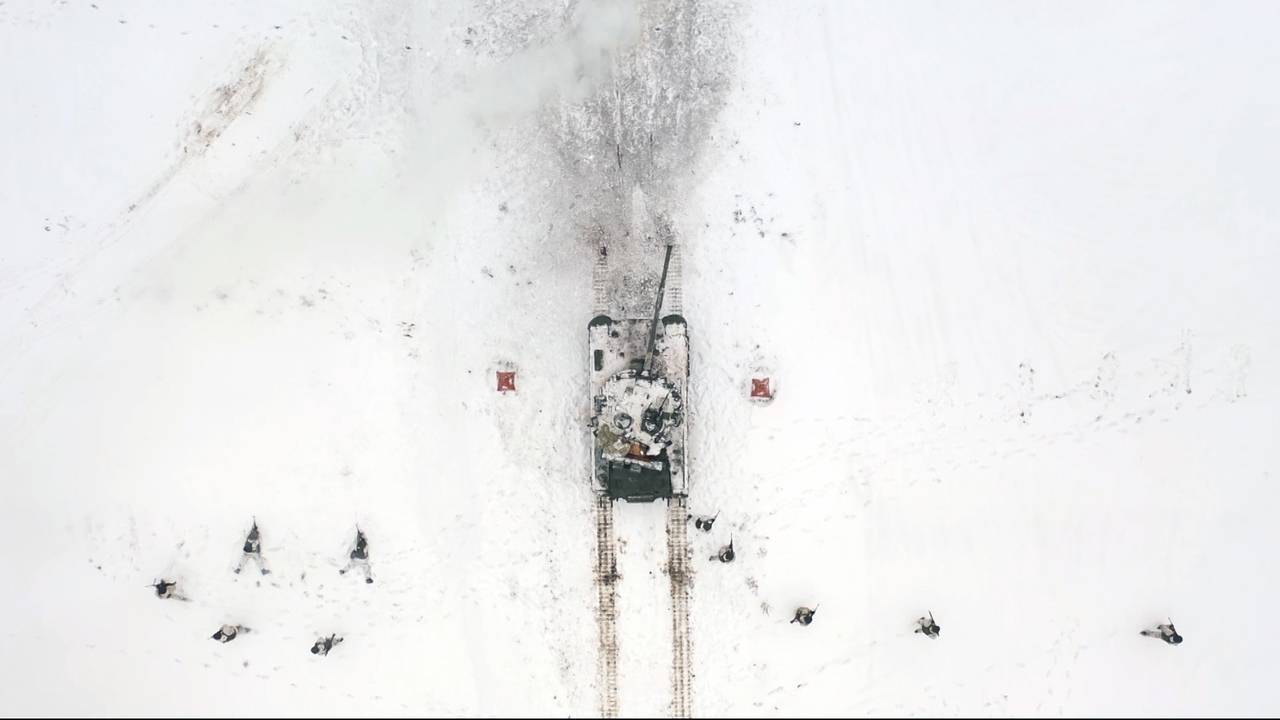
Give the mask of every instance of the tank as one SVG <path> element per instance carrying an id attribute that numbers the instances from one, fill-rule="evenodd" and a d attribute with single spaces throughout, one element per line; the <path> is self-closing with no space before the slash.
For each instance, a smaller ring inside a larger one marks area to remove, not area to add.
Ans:
<path id="1" fill-rule="evenodd" d="M 673 247 L 667 246 L 652 318 L 612 318 L 601 314 L 591 320 L 588 327 L 592 405 L 591 426 L 594 438 L 594 480 L 597 492 L 633 503 L 687 495 L 685 452 L 687 433 L 685 403 L 688 375 L 688 342 L 686 322 L 679 314 L 660 315 Z"/>

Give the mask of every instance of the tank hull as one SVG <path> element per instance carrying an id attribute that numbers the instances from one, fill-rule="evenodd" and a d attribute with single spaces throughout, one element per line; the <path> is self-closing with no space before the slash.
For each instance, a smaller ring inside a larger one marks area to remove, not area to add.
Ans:
<path id="1" fill-rule="evenodd" d="M 687 495 L 685 400 L 688 380 L 689 356 L 687 325 L 680 315 L 667 315 L 659 321 L 652 360 L 644 370 L 648 339 L 654 322 L 649 319 L 614 319 L 599 315 L 589 323 L 589 356 L 591 380 L 594 484 L 597 492 L 635 503 Z"/>

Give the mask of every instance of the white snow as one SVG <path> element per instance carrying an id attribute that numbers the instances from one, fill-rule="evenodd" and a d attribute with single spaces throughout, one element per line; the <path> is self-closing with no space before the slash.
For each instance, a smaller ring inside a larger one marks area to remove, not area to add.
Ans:
<path id="1" fill-rule="evenodd" d="M 671 622 L 670 581 L 663 571 L 667 561 L 666 530 L 666 502 L 615 508 L 615 530 L 618 547 L 618 592 L 617 603 L 619 707 L 625 715 L 636 717 L 660 717 L 669 715 L 671 699 L 671 661 L 673 649 Z"/>
<path id="2" fill-rule="evenodd" d="M 0 537 L 7 580 L 0 591 L 0 712 L 7 714 L 596 715 L 599 705 L 586 385 L 592 255 L 587 208 L 668 211 L 680 238 L 690 342 L 690 510 L 720 516 L 711 534 L 692 530 L 693 709 L 699 716 L 1276 714 L 1266 620 L 1280 593 L 1274 562 L 1280 335 L 1275 280 L 1280 270 L 1279 6 L 1271 3 L 755 3 L 494 1 L 436 5 L 344 0 L 190 3 L 13 0 L 0 5 L 0 157 Z M 670 617 L 661 506 L 619 506 L 619 700 L 624 715 L 664 712 L 670 700 Z M 610 138 L 640 144 L 656 126 L 666 196 L 592 186 Z M 649 47 L 666 16 L 702 30 L 711 65 Z M 230 573 L 255 515 L 272 576 Z M 368 533 L 375 584 L 339 574 L 358 524 Z M 1169 616 L 1187 639 L 1175 649 L 1136 633 Z M 192 603 L 159 601 L 145 585 L 162 576 L 180 579 Z M 762 366 L 774 373 L 775 401 L 747 401 L 748 378 Z M 931 610 L 944 630 L 936 642 L 911 634 L 915 618 Z M 208 639 L 224 621 L 254 628 L 228 645 Z M 495 369 L 517 367 L 517 394 L 495 393 Z M 601 125 L 610 96 L 628 108 L 623 129 Z M 323 659 L 306 649 L 331 631 L 347 640 Z M 738 560 L 726 566 L 707 558 L 732 535 Z M 795 606 L 818 604 L 813 626 L 789 625 Z"/>

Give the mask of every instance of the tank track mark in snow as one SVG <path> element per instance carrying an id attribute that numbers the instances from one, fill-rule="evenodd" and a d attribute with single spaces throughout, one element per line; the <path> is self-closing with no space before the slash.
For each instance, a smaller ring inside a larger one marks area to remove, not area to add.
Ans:
<path id="1" fill-rule="evenodd" d="M 672 265 L 666 287 L 666 296 L 664 302 L 664 314 L 672 314 L 679 315 L 684 312 L 683 303 L 683 288 L 682 284 L 683 268 L 682 249 L 680 244 L 673 244 Z"/>
<path id="2" fill-rule="evenodd" d="M 596 555 L 595 584 L 598 598 L 597 619 L 599 636 L 598 669 L 600 690 L 601 716 L 605 718 L 618 717 L 616 607 L 615 585 L 618 578 L 615 536 L 613 524 L 613 500 L 606 494 L 598 494 L 596 498 Z"/>
<path id="3" fill-rule="evenodd" d="M 671 498 L 668 507 L 667 527 L 668 565 L 667 570 L 671 588 L 673 645 L 672 677 L 673 699 L 671 709 L 672 716 L 678 718 L 689 718 L 692 712 L 691 701 L 691 643 L 689 631 L 689 601 L 691 577 L 690 552 L 687 536 L 687 522 L 688 518 L 686 496 L 679 495 Z"/>
<path id="4" fill-rule="evenodd" d="M 608 274 L 609 268 L 606 246 L 601 245 L 597 249 L 597 256 L 593 272 L 593 316 L 608 315 L 609 309 Z"/>
<path id="5" fill-rule="evenodd" d="M 592 315 L 604 315 L 617 319 L 648 318 L 652 313 L 654 294 L 659 282 L 662 253 L 666 245 L 651 241 L 628 241 L 602 237 L 595 238 L 595 260 L 592 273 Z M 673 249 L 663 305 L 663 314 L 683 314 L 683 268 L 682 243 L 674 235 L 662 235 L 663 243 L 672 245 Z"/>

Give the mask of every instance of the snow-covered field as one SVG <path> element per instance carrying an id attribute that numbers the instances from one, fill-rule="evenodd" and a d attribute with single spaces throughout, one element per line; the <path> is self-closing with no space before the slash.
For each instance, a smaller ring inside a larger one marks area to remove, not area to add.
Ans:
<path id="1" fill-rule="evenodd" d="M 591 309 L 592 229 L 643 233 L 649 215 L 667 212 L 682 242 L 684 308 L 692 339 L 690 508 L 721 515 L 712 534 L 692 530 L 693 713 L 704 716 L 1277 714 L 1266 622 L 1280 595 L 1280 569 L 1274 564 L 1280 343 L 1280 84 L 1280 5 L 1273 3 L 981 3 L 479 0 L 475 2 L 14 0 L 0 4 L 0 414 L 1 714 L 593 715 L 599 713 L 593 507 L 588 475 L 586 327 Z M 670 701 L 670 631 L 659 507 L 619 506 L 619 702 L 623 715 L 662 712 Z M 375 584 L 340 575 L 357 523 L 368 533 Z M 254 516 L 273 574 L 231 573 Z M 1169 616 L 1187 639 L 1176 649 L 1136 633 Z M 778 397 L 764 406 L 743 397 L 758 368 L 774 378 Z M 160 601 L 146 585 L 161 577 L 178 578 L 192 602 Z M 935 643 L 911 633 L 915 618 L 931 610 L 945 631 Z M 325 658 L 306 652 L 315 638 L 336 631 L 347 640 Z M 226 621 L 254 629 L 226 646 L 208 639 Z M 494 370 L 517 367 L 518 393 L 495 393 Z M 732 536 L 739 559 L 728 566 L 707 559 Z M 787 623 L 800 604 L 820 607 L 811 627 Z"/>

